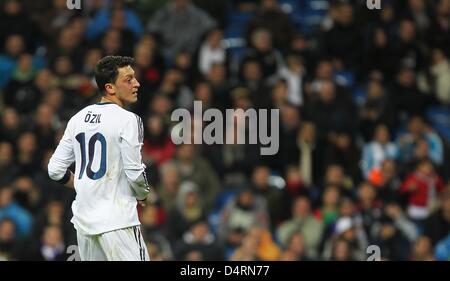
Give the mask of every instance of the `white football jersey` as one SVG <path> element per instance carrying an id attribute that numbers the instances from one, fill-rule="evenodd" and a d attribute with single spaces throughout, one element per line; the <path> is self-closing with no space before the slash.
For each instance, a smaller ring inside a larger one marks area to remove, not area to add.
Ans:
<path id="1" fill-rule="evenodd" d="M 98 234 L 140 224 L 137 212 L 137 199 L 141 200 L 145 198 L 149 192 L 149 187 L 145 174 L 145 166 L 142 162 L 141 149 L 143 142 L 143 127 L 141 118 L 113 103 L 96 103 L 86 107 L 70 118 L 63 136 L 49 162 L 48 168 L 49 176 L 55 180 L 61 180 L 69 167 L 75 160 L 74 184 L 76 192 L 76 198 L 72 205 L 73 217 L 71 221 L 76 229 L 90 235 Z"/>

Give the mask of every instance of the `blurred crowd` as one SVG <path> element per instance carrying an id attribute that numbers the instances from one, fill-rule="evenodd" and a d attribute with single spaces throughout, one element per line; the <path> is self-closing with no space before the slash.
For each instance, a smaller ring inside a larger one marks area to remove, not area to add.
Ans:
<path id="1" fill-rule="evenodd" d="M 382 0 L 382 10 L 368 10 L 364 0 L 213 0 L 83 0 L 81 10 L 68 10 L 65 0 L 0 0 L 0 247 L 0 260 L 67 260 L 67 247 L 77 244 L 75 231 L 70 221 L 75 191 L 51 181 L 47 174 L 47 164 L 71 116 L 85 106 L 99 101 L 93 73 L 97 61 L 105 55 L 124 55 L 134 57 L 137 78 L 141 84 L 138 103 L 129 108 L 143 118 L 145 135 L 142 153 L 153 190 L 144 207 L 138 207 L 143 233 L 152 260 L 366 260 L 368 245 L 379 246 L 382 260 L 450 260 L 450 181 L 449 134 L 429 117 L 438 112 L 448 113 L 450 102 L 450 0 Z M 280 109 L 280 149 L 276 155 L 260 156 L 259 144 L 174 145 L 171 139 L 171 112 L 178 107 L 193 110 L 193 100 L 202 100 L 203 109 Z M 307 7 L 319 9 L 315 22 L 304 21 Z"/>

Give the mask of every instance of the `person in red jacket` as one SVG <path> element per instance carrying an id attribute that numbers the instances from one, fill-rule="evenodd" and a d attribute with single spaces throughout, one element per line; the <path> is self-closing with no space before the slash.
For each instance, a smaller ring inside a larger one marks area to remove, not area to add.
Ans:
<path id="1" fill-rule="evenodd" d="M 408 214 L 412 220 L 420 222 L 427 218 L 435 206 L 438 198 L 438 195 L 444 191 L 445 187 L 442 179 L 436 172 L 432 162 L 428 158 L 422 160 L 418 163 L 414 172 L 407 176 L 407 177 L 400 187 L 400 192 L 408 197 Z"/>
<path id="2" fill-rule="evenodd" d="M 144 141 L 143 150 L 143 161 L 149 164 L 153 164 L 157 167 L 159 167 L 167 161 L 171 159 L 175 152 L 175 144 L 172 142 L 169 134 L 167 125 L 165 125 L 161 117 L 156 115 L 152 115 L 147 118 L 146 123 L 146 129 L 147 129 Z"/>

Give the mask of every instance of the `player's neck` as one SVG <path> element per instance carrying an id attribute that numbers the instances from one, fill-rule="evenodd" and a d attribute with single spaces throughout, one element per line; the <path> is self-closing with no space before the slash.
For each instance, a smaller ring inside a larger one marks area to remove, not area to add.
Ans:
<path id="1" fill-rule="evenodd" d="M 114 103 L 118 105 L 123 108 L 124 106 L 122 102 L 118 98 L 114 97 L 114 96 L 110 98 L 111 97 L 104 97 L 104 95 L 101 99 L 100 103 L 102 103 L 109 102 Z"/>

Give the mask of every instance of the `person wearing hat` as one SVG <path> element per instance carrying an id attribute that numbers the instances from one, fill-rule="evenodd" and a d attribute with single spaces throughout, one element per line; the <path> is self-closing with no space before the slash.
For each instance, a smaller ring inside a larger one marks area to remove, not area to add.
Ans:
<path id="1" fill-rule="evenodd" d="M 326 241 L 325 240 L 324 249 L 322 253 L 322 258 L 325 260 L 330 260 L 335 258 L 337 244 L 342 243 L 339 241 L 343 241 L 348 247 L 349 254 L 347 257 L 348 260 L 356 260 L 360 261 L 365 260 L 365 251 L 367 244 L 362 238 L 361 233 L 362 233 L 359 229 L 353 218 L 345 216 L 338 219 L 335 225 L 334 232 L 332 236 Z M 343 247 L 346 245 L 342 245 L 338 247 Z"/>

